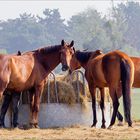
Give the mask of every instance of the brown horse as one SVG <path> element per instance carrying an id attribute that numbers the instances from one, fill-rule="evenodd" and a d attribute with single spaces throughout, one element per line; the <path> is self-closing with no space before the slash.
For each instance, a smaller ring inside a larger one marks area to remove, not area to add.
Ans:
<path id="1" fill-rule="evenodd" d="M 72 71 L 81 67 L 82 66 L 85 70 L 85 76 L 87 80 L 92 99 L 93 119 L 93 125 L 91 126 L 96 126 L 97 121 L 96 112 L 96 101 L 95 90 L 97 86 L 101 91 L 101 95 L 102 99 L 100 104 L 102 112 L 102 128 L 105 128 L 104 109 L 104 87 L 109 87 L 110 93 L 113 103 L 113 113 L 109 128 L 115 123 L 115 119 L 118 111 L 119 103 L 118 99 L 120 96 L 120 92 L 118 92 L 118 90 L 121 81 L 122 87 L 123 99 L 125 116 L 127 120 L 129 126 L 131 126 L 132 125 L 130 108 L 131 108 L 131 104 L 130 91 L 133 80 L 134 68 L 133 62 L 131 60 L 125 53 L 118 51 L 114 51 L 106 54 L 102 54 L 100 50 L 98 50 L 94 52 L 84 52 L 76 51 L 75 55 L 72 58 L 70 64 L 70 70 Z"/>
<path id="2" fill-rule="evenodd" d="M 63 71 L 69 69 L 65 60 L 69 60 L 73 54 L 74 50 L 72 46 L 74 45 L 74 41 L 73 41 L 69 44 L 70 43 L 66 43 L 62 40 L 60 45 L 53 46 L 41 48 L 37 50 L 32 51 L 23 53 L 22 54 L 21 56 L 11 55 L 0 55 L 0 93 L 1 97 L 2 95 L 5 90 L 6 89 L 10 91 L 14 91 L 18 93 L 25 90 L 29 90 L 30 94 L 31 120 L 30 124 L 34 127 L 38 127 L 38 114 L 39 110 L 40 98 L 47 77 L 50 72 L 61 62 L 62 64 L 62 69 Z"/>

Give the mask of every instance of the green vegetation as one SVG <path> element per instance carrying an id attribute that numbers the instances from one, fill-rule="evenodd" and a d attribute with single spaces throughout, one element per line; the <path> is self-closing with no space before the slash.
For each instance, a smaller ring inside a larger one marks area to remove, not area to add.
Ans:
<path id="1" fill-rule="evenodd" d="M 132 116 L 133 120 L 140 120 L 140 89 L 133 89 L 132 92 Z M 120 99 L 121 103 L 120 101 L 120 105 L 119 109 L 122 114 L 123 114 L 123 107 L 122 98 Z"/>

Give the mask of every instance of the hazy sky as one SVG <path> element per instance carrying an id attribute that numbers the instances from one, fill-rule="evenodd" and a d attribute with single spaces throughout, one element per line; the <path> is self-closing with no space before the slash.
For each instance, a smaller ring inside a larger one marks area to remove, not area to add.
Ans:
<path id="1" fill-rule="evenodd" d="M 62 17 L 66 19 L 68 19 L 73 15 L 89 7 L 97 9 L 98 11 L 103 13 L 104 15 L 107 11 L 108 13 L 108 8 L 111 8 L 111 0 L 106 0 L 82 1 L 67 1 L 69 0 L 61 1 L 41 1 L 24 1 L 18 0 L 20 1 L 0 1 L 0 20 L 5 20 L 9 18 L 14 18 L 19 17 L 19 14 L 21 14 L 25 12 L 35 14 L 33 15 L 37 15 L 42 16 L 43 10 L 46 8 L 55 9 L 53 8 L 58 8 Z M 116 5 L 121 2 L 119 1 L 121 0 L 113 2 L 116 4 L 114 5 Z"/>

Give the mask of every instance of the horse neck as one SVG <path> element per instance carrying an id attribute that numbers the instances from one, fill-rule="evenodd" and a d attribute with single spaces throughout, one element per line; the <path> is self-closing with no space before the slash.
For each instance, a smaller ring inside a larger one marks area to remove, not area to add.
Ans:
<path id="1" fill-rule="evenodd" d="M 80 62 L 79 60 L 79 62 L 82 68 L 83 67 L 85 69 L 86 69 L 88 61 L 83 63 L 84 62 Z"/>
<path id="2" fill-rule="evenodd" d="M 81 67 L 83 67 L 85 70 L 86 68 L 90 57 L 87 59 L 83 61 L 83 58 L 81 58 L 85 56 L 83 55 L 80 57 L 77 56 L 79 55 L 75 55 L 76 58 L 79 63 L 80 63 Z M 82 52 L 77 52 L 80 54 Z"/>
<path id="3" fill-rule="evenodd" d="M 46 61 L 48 62 L 46 62 L 49 69 L 49 71 L 51 71 L 55 69 L 55 67 L 57 67 L 59 65 L 60 61 L 60 53 L 58 52 L 54 52 L 56 53 L 48 54 L 47 58 L 46 56 Z"/>
<path id="4" fill-rule="evenodd" d="M 44 51 L 42 55 L 41 51 L 39 55 L 38 54 L 39 60 L 47 72 L 48 71 L 52 71 L 60 62 L 60 55 L 59 51 L 54 51 L 50 52 L 49 53 L 47 52 L 45 53 Z"/>

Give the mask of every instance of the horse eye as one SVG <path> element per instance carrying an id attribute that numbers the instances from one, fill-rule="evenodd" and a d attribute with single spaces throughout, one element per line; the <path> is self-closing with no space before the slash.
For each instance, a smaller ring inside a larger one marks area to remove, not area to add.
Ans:
<path id="1" fill-rule="evenodd" d="M 72 50 L 71 52 L 70 50 L 70 54 L 73 54 Z"/>

